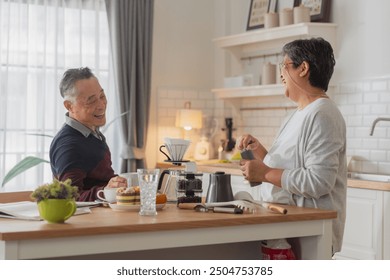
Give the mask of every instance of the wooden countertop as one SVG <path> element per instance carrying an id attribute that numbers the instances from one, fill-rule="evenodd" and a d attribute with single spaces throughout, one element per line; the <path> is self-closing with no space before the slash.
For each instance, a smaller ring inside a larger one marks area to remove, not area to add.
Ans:
<path id="1" fill-rule="evenodd" d="M 73 216 L 63 224 L 50 224 L 44 221 L 29 221 L 0 218 L 0 240 L 6 241 L 19 240 L 43 239 L 64 237 L 87 236 L 110 234 L 130 233 L 204 228 L 258 224 L 264 224 L 285 222 L 319 220 L 336 218 L 337 213 L 333 211 L 286 206 L 289 211 L 287 215 L 275 214 L 261 208 L 255 213 L 235 214 L 195 212 L 194 210 L 179 209 L 175 205 L 167 204 L 164 209 L 158 211 L 158 215 L 154 217 L 140 216 L 137 211 L 126 212 L 114 211 L 110 208 L 106 207 L 102 207 L 92 208 L 92 213 L 83 215 Z"/>
<path id="2" fill-rule="evenodd" d="M 386 191 L 390 191 L 390 183 L 383 182 L 373 181 L 360 180 L 348 179 L 348 187 L 357 188 L 368 189 L 373 190 Z"/>
<path id="3" fill-rule="evenodd" d="M 233 175 L 237 175 L 241 176 L 242 174 L 239 168 L 239 163 L 219 163 L 218 160 L 210 160 L 208 161 L 201 161 L 197 162 L 197 168 L 199 172 L 204 172 L 213 173 L 217 171 L 223 171 Z M 390 183 L 374 181 L 358 180 L 348 179 L 348 187 L 357 188 L 385 191 L 390 191 Z M 159 168 L 169 168 L 173 166 L 168 163 L 158 163 L 157 166 Z"/>

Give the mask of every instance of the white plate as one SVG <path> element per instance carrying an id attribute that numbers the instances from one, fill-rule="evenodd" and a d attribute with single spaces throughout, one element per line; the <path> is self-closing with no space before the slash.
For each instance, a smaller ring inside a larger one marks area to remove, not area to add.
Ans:
<path id="1" fill-rule="evenodd" d="M 119 205 L 115 203 L 110 203 L 109 206 L 115 211 L 139 211 L 140 207 L 140 205 Z M 165 206 L 165 204 L 156 204 L 156 210 L 160 210 L 164 208 Z"/>

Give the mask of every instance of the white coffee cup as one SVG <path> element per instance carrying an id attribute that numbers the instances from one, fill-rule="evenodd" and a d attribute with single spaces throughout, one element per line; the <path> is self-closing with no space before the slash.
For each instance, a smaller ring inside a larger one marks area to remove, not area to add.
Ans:
<path id="1" fill-rule="evenodd" d="M 105 202 L 112 203 L 116 202 L 116 194 L 117 188 L 107 188 L 106 186 L 103 190 L 99 190 L 97 193 L 97 197 L 101 200 Z"/>

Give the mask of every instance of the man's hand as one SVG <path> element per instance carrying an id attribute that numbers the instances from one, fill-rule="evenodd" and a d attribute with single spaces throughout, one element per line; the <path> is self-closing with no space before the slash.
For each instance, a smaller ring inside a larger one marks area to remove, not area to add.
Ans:
<path id="1" fill-rule="evenodd" d="M 112 177 L 108 183 L 106 187 L 108 188 L 112 188 L 127 187 L 127 182 L 126 178 L 124 178 L 119 176 L 115 176 L 117 177 Z"/>

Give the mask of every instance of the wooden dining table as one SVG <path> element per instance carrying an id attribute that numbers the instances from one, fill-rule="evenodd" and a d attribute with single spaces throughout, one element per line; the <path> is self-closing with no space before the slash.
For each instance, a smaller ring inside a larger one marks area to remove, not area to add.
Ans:
<path id="1" fill-rule="evenodd" d="M 34 221 L 0 218 L 0 259 L 21 259 L 80 258 L 84 259 L 97 258 L 108 258 L 113 259 L 120 258 L 157 259 L 163 256 L 170 259 L 174 259 L 178 257 L 175 250 L 181 249 L 187 252 L 192 252 L 187 248 L 200 248 L 204 255 L 204 259 L 220 259 L 221 255 L 214 255 L 217 251 L 214 246 L 227 246 L 234 249 L 243 247 L 236 244 L 260 244 L 261 240 L 285 238 L 298 240 L 295 245 L 296 255 L 302 259 L 331 259 L 332 253 L 332 221 L 338 214 L 334 211 L 324 210 L 291 206 L 286 206 L 288 213 L 284 215 L 271 212 L 261 207 L 252 213 L 236 214 L 226 213 L 198 212 L 188 209 L 180 209 L 174 204 L 166 204 L 164 208 L 158 211 L 157 216 L 140 216 L 137 211 L 115 211 L 109 207 L 97 207 L 91 208 L 91 213 L 72 217 L 63 224 L 51 224 L 44 221 Z M 0 194 L 0 203 L 24 200 L 28 197 L 26 192 L 14 195 L 6 195 Z M 232 253 L 231 258 L 253 258 L 238 250 Z M 187 253 L 187 259 L 196 258 Z M 161 249 L 163 254 L 157 254 Z"/>

